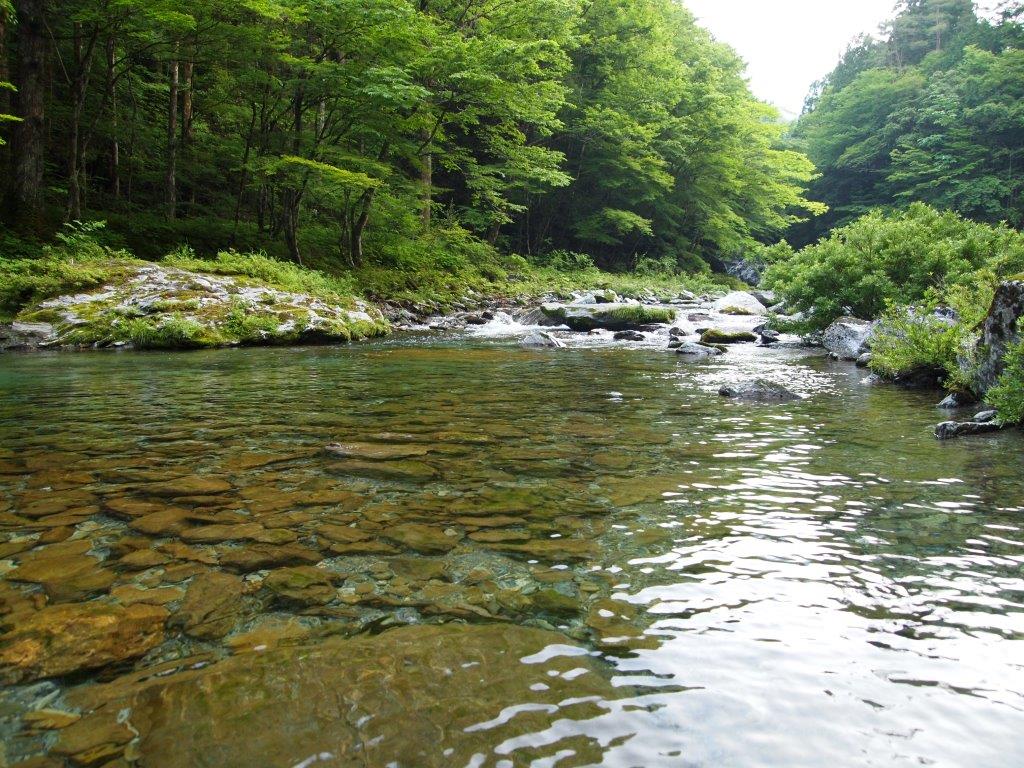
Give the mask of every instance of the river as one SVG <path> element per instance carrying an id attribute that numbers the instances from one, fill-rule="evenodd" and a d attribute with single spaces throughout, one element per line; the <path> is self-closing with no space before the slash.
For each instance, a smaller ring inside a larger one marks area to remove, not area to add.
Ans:
<path id="1" fill-rule="evenodd" d="M 229 350 L 193 353 L 96 353 L 5 356 L 0 363 L 0 597 L 8 666 L 0 706 L 0 729 L 10 763 L 42 754 L 79 764 L 290 766 L 1019 766 L 1024 758 L 1024 435 L 1018 431 L 942 443 L 932 436 L 938 396 L 869 384 L 863 371 L 794 345 L 768 350 L 746 346 L 710 361 L 686 362 L 656 345 L 621 346 L 588 337 L 565 349 L 532 351 L 486 332 L 402 336 L 347 348 Z M 804 397 L 773 406 L 723 400 L 719 385 L 754 376 L 778 380 Z M 146 624 L 145 643 L 99 629 L 72 643 L 61 640 L 84 606 Z"/>

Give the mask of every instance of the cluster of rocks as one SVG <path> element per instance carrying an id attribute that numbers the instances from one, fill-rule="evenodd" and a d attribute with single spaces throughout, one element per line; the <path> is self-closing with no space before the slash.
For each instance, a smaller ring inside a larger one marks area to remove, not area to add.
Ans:
<path id="1" fill-rule="evenodd" d="M 22 311 L 14 323 L 0 327 L 0 351 L 84 347 L 186 348 L 243 345 L 309 344 L 342 342 L 382 335 L 390 329 L 379 309 L 353 298 L 343 307 L 341 298 L 335 300 L 274 288 L 249 278 L 201 273 L 155 264 L 142 263 L 125 267 L 125 274 L 117 280 L 94 291 L 48 299 Z"/>

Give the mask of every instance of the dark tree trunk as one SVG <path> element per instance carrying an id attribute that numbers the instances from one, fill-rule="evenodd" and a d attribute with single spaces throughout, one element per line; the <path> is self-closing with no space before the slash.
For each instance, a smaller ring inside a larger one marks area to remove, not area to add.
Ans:
<path id="1" fill-rule="evenodd" d="M 106 84 L 107 96 L 110 112 L 110 140 L 108 154 L 108 190 L 115 200 L 120 198 L 120 152 L 117 97 L 115 78 L 116 50 L 114 37 L 110 37 L 107 41 L 106 50 L 106 59 L 107 65 Z"/>
<path id="2" fill-rule="evenodd" d="M 369 221 L 370 213 L 375 193 L 375 190 L 371 188 L 364 191 L 359 200 L 357 213 L 352 225 L 350 235 L 350 257 L 354 267 L 361 267 L 363 262 L 363 235 Z"/>
<path id="3" fill-rule="evenodd" d="M 177 194 L 176 186 L 177 176 L 178 122 L 179 70 L 179 64 L 177 58 L 170 62 L 169 92 L 167 132 L 168 151 L 165 184 L 165 202 L 167 219 L 172 220 L 176 218 Z"/>
<path id="4" fill-rule="evenodd" d="M 10 24 L 7 10 L 0 6 L 0 82 L 9 82 L 11 78 L 8 65 L 7 37 Z M 6 144 L 0 147 L 0 179 L 9 179 L 8 164 L 8 156 L 9 148 Z M 0 87 L 0 114 L 9 114 L 11 110 L 11 104 L 10 93 L 6 88 Z M 3 129 L 3 136 L 7 135 L 7 126 L 0 125 L 0 129 Z M 0 195 L 5 191 L 1 188 Z"/>
<path id="5" fill-rule="evenodd" d="M 16 99 L 16 113 L 22 121 L 15 124 L 13 147 L 13 183 L 10 202 L 12 221 L 17 229 L 28 234 L 42 234 L 44 229 L 42 192 L 45 157 L 45 64 L 47 45 L 45 18 L 46 0 L 17 0 L 15 5 L 17 14 L 17 66 L 15 83 L 18 88 Z"/>
<path id="6" fill-rule="evenodd" d="M 68 191 L 67 220 L 81 220 L 82 200 L 82 179 L 84 171 L 82 164 L 82 137 L 81 124 L 92 64 L 92 59 L 99 32 L 94 28 L 87 41 L 83 39 L 82 24 L 74 23 L 73 40 L 74 68 L 68 83 L 71 94 L 72 108 L 69 142 L 68 170 L 69 186 Z"/>

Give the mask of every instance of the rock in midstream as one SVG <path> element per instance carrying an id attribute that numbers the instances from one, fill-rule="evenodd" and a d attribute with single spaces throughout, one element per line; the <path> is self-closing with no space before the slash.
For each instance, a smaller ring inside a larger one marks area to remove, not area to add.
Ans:
<path id="1" fill-rule="evenodd" d="M 754 402 L 788 402 L 800 399 L 800 396 L 781 385 L 764 379 L 757 379 L 750 381 L 742 382 L 737 384 L 725 385 L 719 389 L 719 394 L 724 397 Z"/>

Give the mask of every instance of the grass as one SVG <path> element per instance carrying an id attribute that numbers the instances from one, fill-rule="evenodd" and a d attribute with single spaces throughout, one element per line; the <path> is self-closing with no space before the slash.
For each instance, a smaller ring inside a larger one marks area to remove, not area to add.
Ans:
<path id="1" fill-rule="evenodd" d="M 987 393 L 986 402 L 997 410 L 998 420 L 1003 424 L 1024 424 L 1024 340 L 1010 348 L 1005 357 L 1006 369 L 996 385 Z"/>

